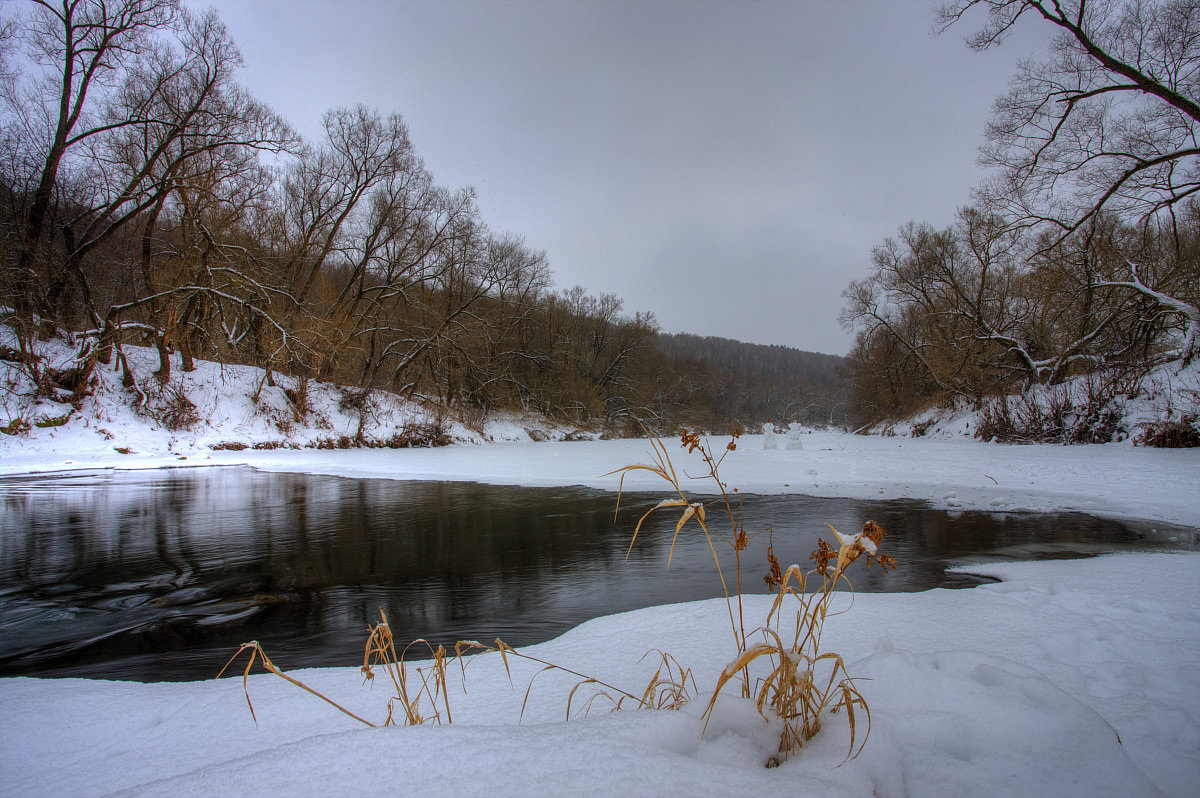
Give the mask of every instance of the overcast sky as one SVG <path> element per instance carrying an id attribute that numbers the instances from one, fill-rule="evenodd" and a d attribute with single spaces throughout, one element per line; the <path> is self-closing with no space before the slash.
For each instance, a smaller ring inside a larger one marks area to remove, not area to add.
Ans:
<path id="1" fill-rule="evenodd" d="M 853 340 L 837 323 L 843 288 L 869 270 L 871 248 L 910 219 L 946 226 L 983 173 L 975 161 L 992 101 L 1005 90 L 1016 62 L 1040 48 L 1040 30 L 1021 31 L 996 52 L 972 53 L 961 40 L 970 28 L 932 36 L 934 0 L 727 0 L 412 0 L 221 0 L 213 3 L 245 55 L 244 83 L 311 139 L 319 138 L 321 115 L 332 106 L 362 104 L 404 116 L 417 151 L 440 184 L 450 188 L 475 187 L 483 219 L 494 231 L 520 233 L 532 248 L 546 251 L 557 288 L 579 286 L 621 296 L 627 312 L 652 311 L 666 332 L 689 332 L 845 355 Z"/>

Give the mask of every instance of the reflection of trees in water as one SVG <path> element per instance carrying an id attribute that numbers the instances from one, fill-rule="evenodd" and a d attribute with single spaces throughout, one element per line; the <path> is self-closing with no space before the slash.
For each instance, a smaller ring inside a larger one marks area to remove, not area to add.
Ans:
<path id="1" fill-rule="evenodd" d="M 5 589 L 33 593 L 66 583 L 91 596 L 125 590 L 162 593 L 202 582 L 206 598 L 254 597 L 273 616 L 320 615 L 321 595 L 337 586 L 423 596 L 424 613 L 453 618 L 470 617 L 497 603 L 521 612 L 534 604 L 547 574 L 573 569 L 589 573 L 619 560 L 613 542 L 627 523 L 612 524 L 612 496 L 595 490 L 536 490 L 457 483 L 413 483 L 256 473 L 242 468 L 180 472 L 100 475 L 86 490 L 70 484 L 7 483 L 3 519 L 5 534 L 0 573 Z M 301 601 L 280 599 L 283 595 L 303 596 Z M 372 600 L 371 618 L 382 603 Z"/>
<path id="2" fill-rule="evenodd" d="M 164 582 L 176 588 L 203 580 L 222 594 L 268 594 L 291 591 L 318 592 L 334 586 L 441 586 L 460 604 L 486 599 L 495 580 L 515 588 L 513 603 L 538 590 L 548 576 L 577 570 L 584 577 L 621 565 L 633 520 L 650 504 L 646 499 L 627 501 L 620 520 L 613 523 L 611 494 L 573 489 L 525 489 L 462 483 L 413 483 L 258 473 L 238 468 L 137 477 L 132 485 L 122 484 L 124 475 L 109 475 L 110 487 L 73 492 L 68 488 L 5 495 L 2 570 L 5 583 L 21 583 L 28 588 L 65 583 L 93 587 L 132 582 Z M 969 513 L 953 516 L 896 502 L 875 504 L 794 497 L 747 497 L 746 525 L 752 532 L 773 523 L 775 548 L 783 561 L 804 562 L 828 523 L 850 532 L 872 517 L 889 530 L 888 547 L 902 557 L 935 554 L 939 560 L 978 554 L 982 549 L 1035 544 L 1066 533 L 1073 541 L 1136 542 L 1136 536 L 1119 524 L 1086 517 L 1008 516 Z M 634 562 L 660 557 L 668 545 L 672 522 L 667 513 L 653 518 L 631 553 Z M 744 559 L 749 570 L 761 568 L 767 538 L 762 536 Z M 697 529 L 684 529 L 682 550 L 697 543 Z"/>
<path id="3" fill-rule="evenodd" d="M 0 633 L 0 672 L 18 672 L 4 664 L 13 651 L 45 650 L 29 655 L 25 673 L 53 664 L 124 659 L 134 677 L 205 677 L 214 658 L 245 639 L 259 638 L 289 665 L 345 664 L 361 653 L 364 630 L 386 608 L 399 641 L 425 635 L 436 641 L 500 633 L 520 644 L 546 639 L 589 617 L 651 604 L 715 596 L 719 592 L 706 543 L 691 523 L 682 533 L 669 572 L 664 566 L 677 515 L 665 511 L 650 517 L 626 563 L 626 550 L 635 520 L 661 497 L 628 493 L 614 523 L 614 494 L 578 488 L 532 489 L 462 483 L 425 483 L 261 473 L 246 469 L 206 469 L 191 471 L 112 473 L 79 478 L 0 480 Z M 1120 523 L 1079 516 L 947 514 L 910 502 L 869 503 L 795 496 L 745 496 L 745 526 L 750 533 L 774 524 L 774 548 L 782 563 L 804 563 L 829 522 L 844 532 L 857 531 L 866 519 L 878 520 L 889 532 L 884 547 L 900 561 L 900 570 L 885 577 L 876 568 L 854 576 L 857 590 L 912 590 L 947 584 L 946 561 L 1009 548 L 1028 554 L 1032 545 L 1137 544 L 1138 536 Z M 743 585 L 748 592 L 761 592 L 767 537 L 763 534 L 744 555 Z M 65 607 L 84 608 L 74 626 L 35 623 L 38 616 Z M 191 665 L 163 651 L 190 651 L 199 664 Z M 723 561 L 732 569 L 730 551 L 718 545 Z M 723 530 L 715 511 L 708 518 Z"/>
<path id="4" fill-rule="evenodd" d="M 301 478 L 292 485 L 294 510 L 285 530 L 292 536 L 284 545 L 279 526 L 260 518 L 256 528 L 269 530 L 269 545 L 259 551 L 266 568 L 280 576 L 287 575 L 289 586 L 314 588 L 335 585 L 406 585 L 434 580 L 453 590 L 471 590 L 490 579 L 536 580 L 538 574 L 611 557 L 613 539 L 622 532 L 611 522 L 611 499 L 599 492 L 581 497 L 547 497 L 536 491 L 461 483 L 398 483 L 373 480 L 345 482 L 335 502 L 323 501 L 319 510 L 313 508 Z"/>

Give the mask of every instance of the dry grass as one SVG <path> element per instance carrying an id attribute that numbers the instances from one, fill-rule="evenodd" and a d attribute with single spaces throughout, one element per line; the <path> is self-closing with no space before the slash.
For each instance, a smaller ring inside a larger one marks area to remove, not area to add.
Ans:
<path id="1" fill-rule="evenodd" d="M 1200 447 L 1200 418 L 1193 416 L 1183 416 L 1179 419 L 1170 419 L 1147 424 L 1140 442 L 1143 446 L 1163 448 L 1191 448 Z"/>
<path id="2" fill-rule="evenodd" d="M 54 428 L 63 426 L 71 419 L 71 413 L 69 412 L 58 416 L 50 417 L 46 417 L 34 422 L 34 426 L 40 428 Z"/>
<path id="3" fill-rule="evenodd" d="M 0 434 L 12 436 L 20 435 L 30 430 L 30 425 L 27 419 L 22 416 L 16 416 L 0 426 Z"/>
<path id="4" fill-rule="evenodd" d="M 696 434 L 685 430 L 681 435 L 681 444 L 690 454 L 699 452 L 707 474 L 718 490 L 720 496 L 710 504 L 717 508 L 716 515 L 727 523 L 729 531 L 725 532 L 709 522 L 709 512 L 704 503 L 690 499 L 682 487 L 680 477 L 662 440 L 645 429 L 652 446 L 652 463 L 628 465 L 611 473 L 620 474 L 617 505 L 618 510 L 626 476 L 639 472 L 647 472 L 660 478 L 672 488 L 674 495 L 661 501 L 638 520 L 631 538 L 627 555 L 631 552 L 646 518 L 659 509 L 683 508 L 675 527 L 667 562 L 669 568 L 680 532 L 689 521 L 694 521 L 700 527 L 710 551 L 726 604 L 735 644 L 739 652 L 746 650 L 747 638 L 743 607 L 742 554 L 754 538 L 770 529 L 762 529 L 749 534 L 743 525 L 740 498 L 720 479 L 719 468 L 725 457 L 735 449 L 742 430 L 736 429 L 719 456 Z M 720 552 L 725 549 L 733 557 L 733 570 L 728 579 Z M 749 697 L 749 680 L 743 680 L 743 695 Z"/>
<path id="5" fill-rule="evenodd" d="M 726 455 L 736 449 L 740 431 L 736 431 L 718 456 L 697 434 L 684 431 L 680 441 L 689 454 L 698 453 L 719 495 L 709 503 L 694 501 L 683 490 L 680 477 L 662 440 L 650 433 L 652 464 L 633 464 L 619 469 L 618 508 L 626 475 L 647 471 L 668 483 L 675 493 L 638 518 L 627 551 L 631 551 L 648 516 L 661 509 L 681 510 L 673 531 L 668 568 L 680 535 L 691 521 L 704 536 L 721 582 L 736 653 L 719 675 L 703 714 L 706 729 L 719 695 L 731 682 L 738 683 L 742 698 L 753 699 L 762 717 L 783 721 L 778 750 L 766 763 L 772 767 L 798 750 L 819 731 L 828 714 L 845 713 L 851 733 L 847 760 L 860 754 L 870 730 L 870 709 L 838 653 L 822 650 L 821 636 L 838 587 L 852 588 L 846 570 L 859 560 L 888 569 L 894 566 L 892 558 L 877 549 L 885 533 L 873 520 L 866 523 L 860 533 L 849 537 L 830 527 L 837 543 L 836 549 L 822 538 L 810 556 L 814 566 L 806 572 L 794 564 L 783 570 L 768 545 L 769 572 L 764 581 L 776 594 L 763 625 L 747 630 L 743 602 L 743 553 L 752 539 L 770 528 L 748 533 L 743 526 L 740 497 L 720 479 L 719 468 Z M 222 675 L 240 655 L 249 655 L 243 672 L 243 689 L 253 718 L 247 679 L 256 662 L 264 669 L 323 700 L 341 712 L 368 726 L 453 722 L 446 669 L 455 665 L 461 670 L 464 692 L 467 667 L 475 654 L 499 654 L 511 682 L 510 658 L 524 660 L 541 666 L 527 684 L 521 711 L 522 719 L 534 684 L 540 675 L 553 670 L 578 678 L 566 698 L 565 719 L 590 712 L 599 702 L 614 712 L 623 708 L 678 710 L 689 704 L 698 692 L 693 672 L 668 653 L 654 649 L 642 657 L 658 664 L 641 693 L 631 692 L 587 674 L 520 652 L 497 638 L 492 645 L 460 640 L 451 651 L 419 638 L 398 651 L 385 613 L 380 609 L 380 621 L 369 628 L 361 670 L 366 681 L 373 681 L 380 669 L 392 687 L 384 720 L 376 725 L 277 668 L 256 640 L 243 644 L 217 676 Z M 425 657 L 419 665 L 406 662 L 414 648 Z M 732 556 L 732 569 L 727 574 L 721 553 Z M 712 522 L 723 517 L 727 532 Z"/>
<path id="6" fill-rule="evenodd" d="M 168 430 L 176 431 L 189 429 L 200 421 L 201 417 L 198 409 L 188 396 L 182 385 L 175 383 L 145 389 L 148 399 L 144 410 L 152 418 L 160 423 Z"/>
<path id="7" fill-rule="evenodd" d="M 862 558 L 868 568 L 874 562 L 887 571 L 895 561 L 877 548 L 885 533 L 879 525 L 869 520 L 858 535 L 846 536 L 829 526 L 838 542 L 836 549 L 823 539 L 810 556 L 814 567 L 806 573 L 797 564 L 782 570 L 769 545 L 767 585 L 778 592 L 763 626 L 747 632 L 744 614 L 741 554 L 753 537 L 768 529 L 748 534 L 743 526 L 739 503 L 720 477 L 719 468 L 727 454 L 735 450 L 740 432 L 736 431 L 719 456 L 698 435 L 684 430 L 680 440 L 689 453 L 699 452 L 709 478 L 718 488 L 719 498 L 713 502 L 728 523 L 728 533 L 711 526 L 705 503 L 693 501 L 682 488 L 678 473 L 661 439 L 651 435 L 653 463 L 629 465 L 619 470 L 623 491 L 625 475 L 646 471 L 665 481 L 675 492 L 642 516 L 635 527 L 630 551 L 647 516 L 662 508 L 683 508 L 674 529 L 668 564 L 683 527 L 693 520 L 705 538 L 721 581 L 737 654 L 723 669 L 705 710 L 706 726 L 721 691 L 731 682 L 738 683 L 742 697 L 754 697 L 759 714 L 780 719 L 783 724 L 777 756 L 767 762 L 772 766 L 798 750 L 819 731 L 825 714 L 845 711 L 850 732 L 848 759 L 859 755 L 871 728 L 869 707 L 848 672 L 841 656 L 821 649 L 821 636 L 834 594 L 842 586 L 853 589 L 845 570 Z M 733 553 L 734 573 L 727 579 L 719 553 L 719 545 Z M 752 681 L 750 666 L 765 662 L 767 674 Z M 860 738 L 860 720 L 866 721 Z"/>
<path id="8" fill-rule="evenodd" d="M 408 644 L 398 657 L 394 640 L 385 612 L 380 609 L 381 621 L 371 628 L 365 647 L 363 665 L 360 669 L 366 681 L 373 681 L 375 667 L 381 667 L 392 684 L 395 694 L 388 699 L 387 716 L 383 725 L 394 725 L 395 708 L 398 703 L 404 713 L 404 725 L 417 725 L 427 722 L 442 723 L 442 708 L 445 712 L 445 722 L 452 722 L 446 678 L 447 651 L 442 645 L 435 649 L 425 639 L 418 639 Z M 424 646 L 430 656 L 428 664 L 413 668 L 417 683 L 410 686 L 408 679 L 409 671 L 405 664 L 405 658 L 414 646 Z"/>
<path id="9" fill-rule="evenodd" d="M 402 725 L 439 724 L 453 722 L 449 696 L 447 669 L 455 665 L 461 670 L 465 690 L 466 669 L 475 654 L 493 653 L 499 655 L 511 680 L 510 656 L 542 666 L 528 682 L 521 710 L 522 719 L 536 678 L 547 671 L 563 672 L 578 679 L 567 697 L 565 719 L 590 712 L 595 703 L 602 700 L 614 711 L 630 706 L 640 709 L 679 709 L 691 700 L 695 692 L 695 682 L 690 670 L 685 668 L 670 655 L 659 651 L 648 652 L 643 659 L 657 653 L 660 664 L 639 696 L 609 683 L 564 666 L 519 651 L 497 638 L 491 646 L 474 641 L 459 641 L 451 654 L 443 645 L 435 647 L 424 639 L 414 640 L 398 652 L 385 612 L 380 609 L 381 620 L 369 628 L 361 670 L 365 681 L 374 681 L 378 667 L 392 686 L 393 694 L 388 698 L 386 718 L 378 724 L 361 717 L 315 689 L 288 675 L 274 664 L 256 640 L 242 644 L 216 676 L 220 678 L 241 655 L 247 654 L 243 675 L 243 690 L 253 719 L 257 720 L 249 692 L 248 678 L 256 662 L 265 670 L 314 695 L 355 720 L 372 727 L 396 725 L 398 716 Z M 414 647 L 427 657 L 418 665 L 409 664 L 408 657 Z M 583 708 L 574 713 L 577 699 Z"/>
<path id="10" fill-rule="evenodd" d="M 840 545 L 835 551 L 823 538 L 811 556 L 816 566 L 806 573 L 797 565 L 791 565 L 778 577 L 779 563 L 771 557 L 772 572 L 767 577 L 768 584 L 774 584 L 778 591 L 761 631 L 762 641 L 744 650 L 722 671 L 705 713 L 708 718 L 722 687 L 758 660 L 766 659 L 769 673 L 758 680 L 755 692 L 757 710 L 765 717 L 772 715 L 783 721 L 778 756 L 768 763 L 773 765 L 799 749 L 820 730 L 824 715 L 845 710 L 850 734 L 848 759 L 859 755 L 870 730 L 870 709 L 838 653 L 821 650 L 821 635 L 830 610 L 830 602 L 840 582 L 850 587 L 845 570 L 864 555 L 868 568 L 873 561 L 886 570 L 895 564 L 890 556 L 879 552 L 877 545 L 885 534 L 879 525 L 869 520 L 858 535 L 847 537 L 830 527 Z M 813 592 L 807 591 L 809 581 L 819 577 L 819 584 Z M 858 733 L 860 717 L 866 721 L 860 741 Z"/>
<path id="11" fill-rule="evenodd" d="M 257 722 L 256 714 L 248 690 L 248 678 L 256 661 L 260 663 L 265 670 L 308 692 L 326 702 L 345 714 L 372 728 L 376 725 L 352 712 L 326 696 L 285 673 L 275 666 L 257 641 L 250 641 L 241 645 L 215 678 L 220 678 L 236 659 L 244 653 L 248 654 L 247 662 L 243 672 L 243 689 L 252 718 Z"/>

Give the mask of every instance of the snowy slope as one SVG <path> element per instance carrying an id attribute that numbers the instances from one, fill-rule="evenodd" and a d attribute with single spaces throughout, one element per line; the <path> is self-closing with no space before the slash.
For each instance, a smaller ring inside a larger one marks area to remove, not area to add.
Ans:
<path id="1" fill-rule="evenodd" d="M 1091 435 L 1118 442 L 1142 443 L 1150 426 L 1163 422 L 1188 423 L 1200 430 L 1200 359 L 1187 365 L 1176 362 L 1157 367 L 1143 378 L 1132 382 L 1104 373 L 1082 376 L 1055 386 L 1036 386 L 1019 395 L 985 400 L 984 410 L 975 409 L 966 400 L 958 399 L 947 405 L 935 405 L 898 422 L 877 424 L 867 429 L 868 433 L 909 437 L 976 437 L 986 422 L 987 410 L 997 410 L 1007 403 L 1011 415 L 1019 421 L 1032 415 L 1043 416 L 1047 426 L 1053 426 L 1050 418 L 1061 419 L 1069 432 L 1086 439 Z"/>
<path id="2" fill-rule="evenodd" d="M 266 383 L 263 369 L 196 360 L 196 370 L 184 373 L 178 353 L 172 356 L 172 375 L 164 386 L 153 375 L 158 366 L 158 352 L 146 347 L 125 346 L 124 351 L 135 378 L 136 388 L 126 387 L 115 364 L 97 366 L 91 393 L 76 406 L 36 395 L 27 369 L 0 359 L 0 429 L 16 434 L 0 434 L 0 455 L 67 453 L 95 457 L 125 450 L 128 454 L 183 455 L 209 451 L 216 447 L 285 447 L 304 448 L 384 444 L 407 428 L 433 424 L 441 425 L 450 441 L 477 443 L 500 441 L 559 440 L 577 431 L 533 415 L 495 414 L 490 418 L 463 419 L 431 403 L 412 402 L 385 391 L 373 391 L 365 403 L 356 402 L 355 389 L 313 381 L 303 384 L 288 375 L 274 375 L 274 386 Z M 40 367 L 61 368 L 70 364 L 76 349 L 63 337 L 36 343 Z M 16 346 L 10 329 L 0 324 L 0 348 Z M 295 399 L 303 391 L 303 410 Z"/>

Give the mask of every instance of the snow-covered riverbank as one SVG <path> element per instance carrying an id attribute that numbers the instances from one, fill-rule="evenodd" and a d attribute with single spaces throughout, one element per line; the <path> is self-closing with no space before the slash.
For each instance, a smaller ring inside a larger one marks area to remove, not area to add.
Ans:
<path id="1" fill-rule="evenodd" d="M 645 440 L 563 441 L 573 430 L 532 415 L 503 415 L 474 419 L 470 426 L 430 407 L 377 390 L 366 398 L 347 388 L 280 375 L 268 386 L 262 369 L 201 361 L 188 373 L 176 361 L 169 384 L 160 386 L 152 373 L 159 363 L 154 349 L 126 346 L 127 362 L 138 378 L 140 395 L 122 384 L 121 374 L 110 367 L 98 368 L 90 394 L 73 406 L 36 393 L 26 368 L 0 360 L 0 427 L 13 434 L 0 434 L 0 475 L 92 467 L 117 468 L 243 464 L 274 470 L 410 479 L 449 479 L 532 485 L 577 484 L 616 490 L 612 469 L 645 459 L 650 446 Z M 1147 449 L 1131 442 L 1067 447 L 1052 445 L 1008 446 L 978 442 L 962 427 L 964 416 L 948 427 L 928 430 L 928 437 L 853 436 L 839 431 L 813 431 L 802 436 L 803 450 L 763 450 L 761 436 L 746 436 L 722 471 L 730 486 L 759 493 L 796 493 L 827 497 L 921 499 L 943 508 L 995 511 L 1070 510 L 1200 527 L 1200 450 Z M 323 449 L 357 438 L 369 444 L 389 441 L 405 430 L 435 423 L 457 445 L 432 449 Z M 1152 397 L 1181 406 L 1194 391 L 1197 368 L 1173 376 L 1138 400 L 1136 420 L 1157 417 Z M 76 351 L 63 339 L 37 342 L 41 369 L 70 364 Z M 188 427 L 168 428 L 182 413 L 194 421 Z M 13 345 L 11 331 L 0 325 L 0 345 Z M 635 478 L 634 487 L 662 488 Z"/>
<path id="2" fill-rule="evenodd" d="M 250 678 L 259 726 L 248 715 L 239 679 L 180 684 L 21 679 L 0 679 L 0 795 L 288 795 L 721 795 L 772 792 L 834 796 L 1020 795 L 1053 796 L 1196 795 L 1200 777 L 1200 553 L 1116 555 L 1088 560 L 978 566 L 972 570 L 1004 581 L 961 591 L 858 595 L 852 611 L 828 620 L 825 646 L 842 654 L 871 706 L 873 726 L 864 754 L 840 768 L 847 747 L 844 720 L 834 717 L 804 751 L 775 770 L 761 767 L 776 742 L 751 705 L 724 699 L 704 736 L 699 716 L 718 674 L 732 656 L 725 606 L 719 601 L 667 606 L 597 619 L 529 652 L 639 693 L 654 665 L 639 658 L 650 649 L 666 650 L 695 672 L 699 699 L 682 712 L 625 712 L 562 722 L 573 680 L 545 673 L 535 683 L 522 724 L 519 711 L 533 670 L 516 664 L 511 686 L 501 661 L 487 654 L 468 669 L 467 694 L 451 689 L 452 726 L 365 730 L 304 692 L 267 675 Z M 722 468 L 722 477 L 743 491 L 862 498 L 916 498 L 944 508 L 998 512 L 1070 510 L 1200 528 L 1200 450 L 1156 450 L 1124 443 L 1099 446 L 1004 446 L 965 439 L 887 438 L 814 431 L 802 437 L 803 449 L 764 450 L 760 436 L 743 437 Z M 102 436 L 83 422 L 0 439 L 0 476 L 86 468 L 143 468 L 246 464 L 262 469 L 398 479 L 462 479 L 524 485 L 586 485 L 615 491 L 614 468 L 649 459 L 647 440 L 473 444 L 424 449 L 212 451 L 202 440 L 171 440 L 115 409 Z M 298 676 L 377 722 L 387 713 L 385 685 L 363 686 L 356 667 L 303 672 Z M 634 473 L 625 487 L 660 491 L 665 486 Z M 668 441 L 677 465 L 699 475 L 697 463 Z M 765 618 L 767 597 L 748 598 L 748 618 Z M 1168 530 L 1187 543 L 1190 530 Z"/>
<path id="3" fill-rule="evenodd" d="M 836 716 L 802 752 L 774 770 L 761 765 L 775 747 L 770 728 L 740 699 L 723 702 L 704 736 L 699 711 L 729 653 L 728 621 L 721 601 L 659 607 L 590 622 L 529 652 L 639 693 L 654 665 L 638 660 L 649 648 L 662 648 L 693 669 L 702 697 L 683 711 L 628 711 L 563 722 L 567 695 L 575 680 L 547 672 L 534 683 L 523 723 L 517 724 L 526 686 L 536 669 L 515 661 L 512 686 L 498 657 L 486 654 L 468 668 L 466 694 L 451 687 L 452 726 L 368 729 L 269 674 L 249 679 L 259 725 L 247 712 L 240 681 L 153 684 L 0 679 L 0 794 L 15 796 L 204 795 L 655 795 L 814 794 L 829 796 L 1192 796 L 1200 776 L 1200 553 L 1116 555 L 1088 560 L 996 565 L 974 569 L 1005 580 L 963 591 L 858 595 L 851 612 L 829 619 L 825 645 L 844 654 L 872 709 L 872 731 L 862 756 L 845 764 L 846 722 Z M 364 686 L 355 667 L 298 672 L 294 674 L 377 722 L 386 714 L 386 685 Z M 747 603 L 749 617 L 764 617 L 768 598 L 756 595 Z"/>
<path id="4" fill-rule="evenodd" d="M 1078 446 L 988 444 L 966 438 L 942 439 L 855 436 L 840 432 L 818 431 L 802 436 L 803 450 L 763 450 L 761 436 L 745 436 L 723 465 L 722 474 L 730 486 L 746 492 L 802 494 L 827 497 L 920 499 L 938 507 L 996 512 L 1074 510 L 1104 516 L 1134 518 L 1200 527 L 1200 449 L 1152 449 L 1122 444 Z M 477 481 L 521 485 L 583 485 L 616 491 L 619 478 L 609 473 L 626 464 L 646 461 L 651 447 L 645 439 L 452 446 L 430 449 L 192 451 L 186 454 L 120 454 L 112 450 L 35 452 L 10 448 L 0 456 L 0 475 L 95 467 L 137 468 L 245 464 L 264 469 L 362 477 Z M 648 476 L 635 474 L 626 479 L 627 488 L 657 490 L 663 487 Z M 668 440 L 668 448 L 679 466 L 689 463 L 682 450 Z M 711 482 L 693 481 L 696 490 L 709 490 Z M 693 459 L 690 472 L 700 474 Z"/>

